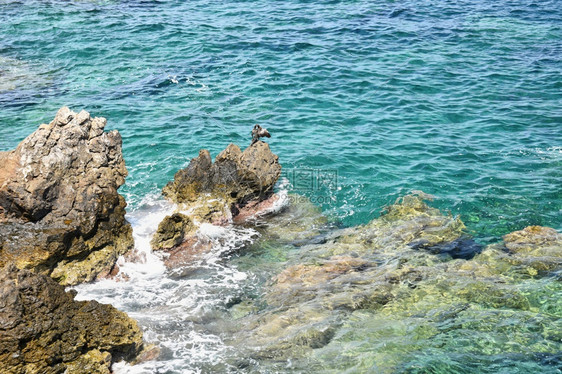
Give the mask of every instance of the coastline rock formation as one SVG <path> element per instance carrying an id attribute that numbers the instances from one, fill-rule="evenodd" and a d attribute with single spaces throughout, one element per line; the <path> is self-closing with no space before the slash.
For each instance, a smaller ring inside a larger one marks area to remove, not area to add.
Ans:
<path id="1" fill-rule="evenodd" d="M 197 226 L 204 223 L 220 225 L 241 221 L 235 217 L 247 219 L 266 210 L 273 205 L 276 199 L 273 193 L 273 188 L 281 173 L 281 167 L 278 161 L 278 156 L 272 153 L 267 143 L 256 141 L 242 152 L 238 146 L 231 144 L 217 156 L 213 164 L 210 154 L 207 150 L 201 150 L 198 157 L 192 159 L 188 167 L 177 172 L 174 177 L 163 189 L 163 195 L 169 200 L 177 204 L 182 214 L 177 213 L 172 216 L 167 216 L 160 224 L 158 230 L 151 243 L 154 250 L 166 250 L 174 254 L 179 247 L 183 251 L 198 245 L 198 241 L 195 237 Z M 203 245 L 198 251 L 209 246 Z"/>
<path id="2" fill-rule="evenodd" d="M 133 247 L 132 228 L 125 218 L 125 200 L 116 190 L 124 183 L 127 173 L 121 150 L 121 135 L 115 130 L 104 133 L 105 118 L 91 118 L 88 112 L 75 113 L 63 106 L 49 125 L 43 125 L 19 144 L 15 150 L 0 153 L 0 266 L 13 261 L 18 268 L 29 269 L 42 274 L 49 275 L 63 285 L 72 285 L 82 282 L 87 282 L 110 273 L 119 255 L 123 254 Z"/>
<path id="3" fill-rule="evenodd" d="M 251 201 L 263 201 L 272 194 L 273 187 L 281 173 L 281 167 L 278 161 L 278 156 L 272 153 L 267 143 L 259 141 L 247 148 L 242 152 L 237 145 L 231 144 L 217 156 L 213 164 L 208 150 L 201 150 L 197 158 L 192 159 L 188 167 L 177 172 L 173 180 L 166 185 L 163 190 L 164 196 L 177 204 L 191 204 L 200 199 L 204 195 L 210 194 L 213 199 L 221 199 L 231 210 L 232 216 L 237 215 L 239 209 L 245 206 Z"/>
<path id="4" fill-rule="evenodd" d="M 110 305 L 102 304 L 95 301 L 75 301 L 73 291 L 65 292 L 64 288 L 49 277 L 18 269 L 12 263 L 0 270 L 0 372 L 5 373 L 85 373 L 110 373 L 111 363 L 122 359 L 133 360 L 143 348 L 142 333 L 136 322 Z"/>
<path id="5" fill-rule="evenodd" d="M 490 334 L 500 349 L 502 342 L 509 341 L 514 353 L 526 354 L 530 340 L 550 354 L 559 352 L 560 337 L 559 320 L 552 312 L 557 299 L 552 297 L 560 289 L 544 290 L 540 278 L 557 276 L 562 268 L 562 234 L 551 228 L 533 226 L 505 235 L 502 242 L 482 247 L 470 239 L 461 220 L 429 206 L 424 200 L 431 200 L 431 196 L 419 192 L 400 198 L 379 217 L 365 225 L 333 231 L 320 243 L 308 242 L 292 254 L 284 253 L 279 271 L 265 285 L 259 297 L 244 300 L 243 307 L 230 306 L 236 328 L 229 343 L 247 349 L 241 356 L 259 360 L 283 363 L 290 359 L 295 368 L 316 371 L 326 370 L 324 366 L 310 369 L 317 358 L 336 358 L 333 367 L 361 372 L 377 368 L 377 372 L 396 372 L 405 357 L 421 347 L 458 350 L 457 339 L 479 339 L 478 327 Z M 541 323 L 527 339 L 513 339 L 515 326 L 523 326 L 530 314 Z M 502 323 L 508 318 L 518 319 L 507 328 Z M 414 330 L 416 344 L 408 343 Z M 487 321 L 480 327 L 473 321 Z M 366 363 L 360 359 L 368 351 Z M 286 211 L 273 219 L 281 220 Z"/>

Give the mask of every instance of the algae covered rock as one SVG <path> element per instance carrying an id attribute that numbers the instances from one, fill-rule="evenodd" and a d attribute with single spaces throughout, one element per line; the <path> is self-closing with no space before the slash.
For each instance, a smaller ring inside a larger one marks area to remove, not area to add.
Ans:
<path id="1" fill-rule="evenodd" d="M 136 322 L 110 305 L 101 304 L 95 301 L 74 301 L 74 293 L 65 291 L 63 287 L 48 277 L 19 269 L 10 263 L 0 270 L 0 372 L 5 373 L 110 373 L 110 363 L 119 360 L 133 360 L 143 347 L 142 333 Z"/>
<path id="2" fill-rule="evenodd" d="M 248 341 L 251 337 L 253 350 L 252 355 L 280 359 L 303 357 L 318 349 L 328 345 L 348 318 L 357 310 L 381 310 L 392 304 L 400 290 L 414 290 L 426 279 L 442 273 L 443 269 L 434 271 L 429 269 L 437 268 L 452 257 L 433 250 L 437 246 L 445 246 L 465 238 L 464 226 L 459 218 L 441 213 L 438 209 L 432 208 L 423 201 L 427 196 L 418 194 L 402 197 L 380 217 L 366 225 L 336 231 L 325 236 L 325 240 L 318 242 L 307 240 L 282 271 L 265 284 L 263 298 L 267 303 L 267 307 L 259 313 L 241 318 L 236 321 L 249 331 L 236 338 Z M 310 214 L 302 215 L 303 222 L 317 222 L 309 220 Z M 275 221 L 283 218 L 283 213 L 271 219 Z M 290 225 L 299 225 L 296 221 Z"/>
<path id="3" fill-rule="evenodd" d="M 504 236 L 504 244 L 510 254 L 523 262 L 529 263 L 538 270 L 550 270 L 562 267 L 562 235 L 552 228 L 537 226 L 530 226 L 519 231 L 513 232 Z"/>
<path id="4" fill-rule="evenodd" d="M 173 215 L 165 217 L 160 223 L 156 232 L 151 241 L 152 248 L 155 250 L 162 250 L 170 249 L 182 243 L 186 238 L 187 233 L 193 231 L 194 227 L 189 217 L 186 216 L 180 213 L 174 213 Z"/>
<path id="5" fill-rule="evenodd" d="M 121 136 L 117 131 L 103 132 L 107 121 L 103 118 L 91 118 L 87 112 L 75 113 L 63 106 L 49 125 L 43 125 L 19 144 L 14 151 L 0 153 L 0 266 L 12 261 L 20 268 L 24 268 L 52 276 L 62 284 L 69 285 L 92 280 L 110 272 L 118 256 L 128 251 L 133 245 L 131 225 L 125 220 L 125 200 L 116 190 L 124 183 L 127 173 L 121 150 Z"/>
<path id="6" fill-rule="evenodd" d="M 503 245 L 492 245 L 491 250 L 496 249 L 495 257 L 509 263 L 513 268 L 520 269 L 525 269 L 525 272 L 533 276 L 546 273 L 550 271 L 562 269 L 562 235 L 552 228 L 537 226 L 530 226 L 518 231 L 513 232 L 503 237 Z"/>

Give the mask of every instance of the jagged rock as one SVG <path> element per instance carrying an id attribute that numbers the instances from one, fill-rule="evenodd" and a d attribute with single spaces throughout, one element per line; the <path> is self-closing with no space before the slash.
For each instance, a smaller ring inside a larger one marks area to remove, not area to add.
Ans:
<path id="1" fill-rule="evenodd" d="M 186 239 L 186 233 L 193 232 L 194 228 L 190 218 L 180 213 L 174 213 L 173 215 L 165 217 L 160 223 L 157 230 L 152 239 L 151 243 L 153 250 L 167 250 L 179 245 Z"/>
<path id="2" fill-rule="evenodd" d="M 73 292 L 65 292 L 64 288 L 49 277 L 18 269 L 12 263 L 0 270 L 0 372 L 7 373 L 110 373 L 111 363 L 118 360 L 133 360 L 143 347 L 142 333 L 136 322 L 110 305 L 102 304 L 95 301 L 75 301 Z"/>
<path id="3" fill-rule="evenodd" d="M 110 272 L 118 256 L 128 251 L 133 245 L 131 225 L 124 219 L 126 202 L 116 190 L 124 183 L 127 173 L 121 150 L 121 137 L 117 131 L 103 132 L 107 121 L 103 118 L 91 118 L 87 112 L 75 113 L 63 106 L 50 124 L 44 125 L 21 142 L 14 151 L 0 153 L 0 262 L 0 266 L 12 261 L 19 267 L 49 275 L 65 286 L 93 280 L 99 275 L 105 275 Z"/>
<path id="4" fill-rule="evenodd" d="M 188 250 L 189 246 L 179 244 L 189 242 L 195 244 L 200 242 L 185 234 L 194 230 L 192 224 L 211 223 L 217 225 L 230 224 L 239 214 L 244 220 L 235 220 L 238 223 L 272 207 L 277 200 L 273 198 L 273 188 L 281 173 L 281 167 L 278 161 L 278 156 L 272 153 L 267 143 L 257 141 L 242 152 L 238 146 L 231 144 L 217 156 L 213 164 L 210 154 L 207 150 L 201 150 L 198 157 L 192 159 L 188 167 L 177 172 L 173 180 L 163 188 L 163 195 L 178 205 L 179 209 L 190 220 L 168 217 L 159 225 L 159 231 L 151 241 L 154 249 L 172 249 L 172 253 L 179 254 L 176 249 Z"/>
<path id="5" fill-rule="evenodd" d="M 242 151 L 238 146 L 231 144 L 217 156 L 215 162 L 211 163 L 211 158 L 208 150 L 201 150 L 197 158 L 192 159 L 188 167 L 177 172 L 173 181 L 168 183 L 163 190 L 164 196 L 177 203 L 190 203 L 199 199 L 202 194 L 209 194 L 217 198 L 242 206 L 253 200 L 263 200 L 271 194 L 273 187 L 280 175 L 281 167 L 278 161 L 278 156 L 272 153 L 267 143 L 259 141 Z"/>

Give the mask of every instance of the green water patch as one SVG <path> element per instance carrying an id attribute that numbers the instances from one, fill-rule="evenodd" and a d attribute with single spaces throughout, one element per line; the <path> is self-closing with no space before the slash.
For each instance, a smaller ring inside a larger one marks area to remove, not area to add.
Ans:
<path id="1" fill-rule="evenodd" d="M 314 210 L 290 207 L 263 227 L 264 245 L 251 248 L 235 262 L 247 271 L 270 275 L 260 278 L 263 282 L 252 299 L 233 304 L 230 309 L 238 327 L 227 341 L 237 346 L 239 340 L 246 343 L 240 354 L 259 362 L 261 372 L 279 370 L 284 372 L 319 371 L 323 372 L 436 373 L 457 372 L 461 373 L 524 372 L 528 370 L 556 372 L 562 347 L 561 286 L 553 272 L 561 268 L 559 260 L 562 256 L 562 235 L 548 228 L 532 227 L 506 236 L 503 242 L 486 247 L 468 258 L 454 258 L 447 252 L 440 252 L 444 245 L 468 237 L 462 220 L 431 207 L 424 200 L 433 198 L 421 192 L 402 197 L 386 209 L 382 216 L 363 226 L 344 229 L 332 228 L 321 243 L 309 243 L 300 247 L 272 244 L 281 238 L 285 218 L 296 225 L 299 217 L 305 222 L 316 222 Z M 309 235 L 317 234 L 312 224 Z"/>

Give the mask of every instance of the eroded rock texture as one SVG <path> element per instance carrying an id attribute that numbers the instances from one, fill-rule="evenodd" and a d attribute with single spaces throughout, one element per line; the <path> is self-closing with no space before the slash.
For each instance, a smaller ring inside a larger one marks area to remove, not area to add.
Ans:
<path id="1" fill-rule="evenodd" d="M 103 132 L 107 121 L 103 118 L 91 118 L 88 112 L 75 113 L 63 106 L 49 125 L 43 125 L 19 144 L 14 151 L 0 153 L 0 266 L 12 261 L 20 268 L 26 268 L 52 277 L 65 286 L 93 280 L 110 272 L 118 256 L 128 251 L 133 245 L 131 225 L 124 219 L 126 202 L 116 191 L 124 183 L 127 173 L 121 150 L 121 136 L 117 131 Z"/>
<path id="2" fill-rule="evenodd" d="M 74 293 L 65 291 L 63 287 L 48 277 L 17 268 L 12 263 L 0 270 L 0 372 L 5 373 L 93 373 L 110 373 L 111 363 L 120 359 L 131 360 L 142 350 L 142 333 L 136 322 L 110 305 L 102 304 L 95 301 L 74 301 Z"/>
<path id="3" fill-rule="evenodd" d="M 260 214 L 271 208 L 277 200 L 273 192 L 273 188 L 281 173 L 281 167 L 278 161 L 278 156 L 272 153 L 267 143 L 257 141 L 242 152 L 238 146 L 231 144 L 217 156 L 213 164 L 210 154 L 207 150 L 201 150 L 198 157 L 192 159 L 188 167 L 177 172 L 173 180 L 164 187 L 162 195 L 177 204 L 179 213 L 166 217 L 161 223 L 151 243 L 153 250 L 166 250 L 176 259 L 185 257 L 186 261 L 193 256 L 184 256 L 185 253 L 199 253 L 210 247 L 207 243 L 202 243 L 196 234 L 199 225 L 205 223 L 220 225 L 243 221 Z M 178 263 L 174 260 L 167 263 Z M 242 220 L 235 220 L 238 216 Z"/>
<path id="4" fill-rule="evenodd" d="M 278 156 L 272 153 L 267 143 L 259 141 L 247 148 L 242 152 L 238 146 L 231 144 L 217 156 L 213 164 L 208 150 L 201 150 L 199 156 L 191 161 L 188 167 L 177 172 L 173 181 L 167 184 L 163 190 L 163 195 L 177 203 L 187 203 L 195 201 L 203 194 L 212 194 L 219 198 L 230 200 L 240 206 L 244 205 L 253 200 L 263 200 L 271 194 L 273 187 L 281 173 L 281 167 L 278 161 Z"/>

